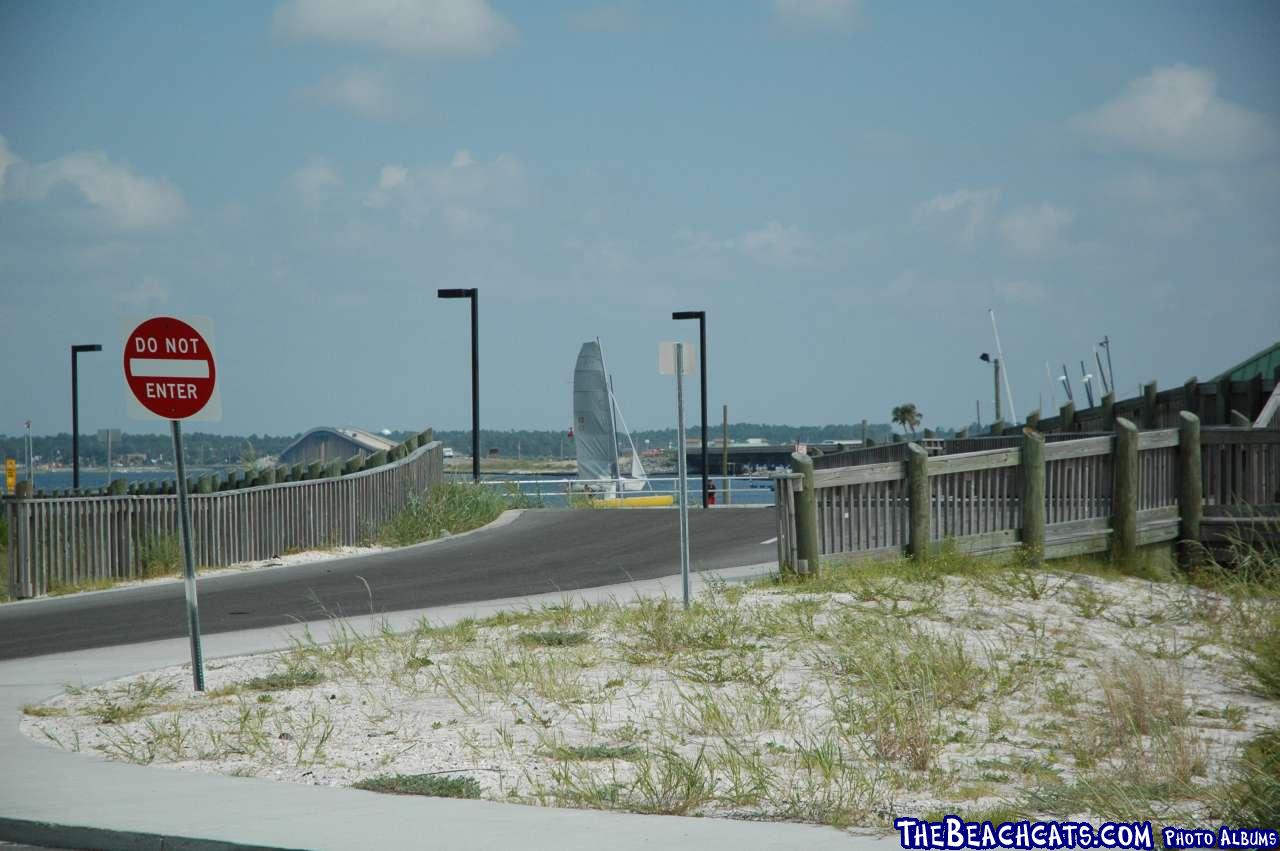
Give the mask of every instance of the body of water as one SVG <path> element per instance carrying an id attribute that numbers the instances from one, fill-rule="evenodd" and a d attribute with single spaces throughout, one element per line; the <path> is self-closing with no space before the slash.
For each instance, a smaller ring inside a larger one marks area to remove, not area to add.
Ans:
<path id="1" fill-rule="evenodd" d="M 574 476 L 559 473 L 542 475 L 522 475 L 502 474 L 482 475 L 481 481 L 497 488 L 516 486 L 525 495 L 541 499 L 545 507 L 563 507 L 567 505 L 569 490 L 582 490 Z M 772 480 L 765 478 L 712 476 L 710 480 L 714 485 L 718 504 L 725 504 L 726 490 L 730 495 L 730 505 L 771 505 L 774 501 Z M 677 478 L 671 477 L 650 477 L 648 486 L 642 491 L 626 491 L 624 495 L 663 494 L 675 494 L 678 489 Z M 688 480 L 690 504 L 701 504 L 701 477 L 691 475 Z M 454 473 L 451 478 L 458 481 L 470 481 L 470 475 Z"/>
<path id="2" fill-rule="evenodd" d="M 48 471 L 36 470 L 34 476 L 34 486 L 37 491 L 41 490 L 45 491 L 68 490 L 72 488 L 73 474 L 69 468 Z M 136 481 L 143 482 L 173 480 L 176 476 L 172 469 L 159 468 L 135 471 L 112 470 L 111 481 L 122 479 L 132 482 Z M 80 484 L 82 489 L 94 489 L 106 486 L 108 480 L 106 470 L 88 470 L 82 469 L 80 473 Z M 194 478 L 211 471 L 207 468 L 187 467 L 188 478 Z M 20 467 L 18 471 L 18 481 L 26 481 L 26 470 Z"/>

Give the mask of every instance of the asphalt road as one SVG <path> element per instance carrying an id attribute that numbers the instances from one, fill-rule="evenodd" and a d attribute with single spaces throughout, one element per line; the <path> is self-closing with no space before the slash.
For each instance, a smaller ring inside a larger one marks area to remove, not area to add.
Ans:
<path id="1" fill-rule="evenodd" d="M 511 524 L 466 536 L 374 555 L 200 579 L 199 596 L 202 632 L 206 634 L 324 619 L 334 615 L 360 615 L 599 586 L 678 573 L 678 514 L 669 510 L 614 510 L 580 511 L 543 509 L 526 511 Z M 186 636 L 184 592 L 181 582 L 0 605 L 0 660 Z M 766 562 L 776 558 L 776 544 L 762 543 L 776 535 L 774 511 L 768 507 L 690 511 L 691 565 L 698 571 Z"/>

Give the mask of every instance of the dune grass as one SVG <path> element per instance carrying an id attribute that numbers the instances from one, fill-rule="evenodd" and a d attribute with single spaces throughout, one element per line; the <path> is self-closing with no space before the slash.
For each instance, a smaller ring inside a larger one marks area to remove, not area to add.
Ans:
<path id="1" fill-rule="evenodd" d="M 712 582 L 688 610 L 668 597 L 585 604 L 573 599 L 399 632 L 378 625 L 362 633 L 336 620 L 324 645 L 305 632 L 292 647 L 213 687 L 202 710 L 172 706 L 153 686 L 91 694 L 28 713 L 28 723 L 50 725 L 54 737 L 129 760 L 208 759 L 211 768 L 407 794 L 448 794 L 450 789 L 490 799 L 650 813 L 714 815 L 884 827 L 884 813 L 964 812 L 1026 817 L 1148 818 L 1163 824 L 1255 823 L 1278 806 L 1280 739 L 1266 728 L 1280 719 L 1280 699 L 1271 686 L 1274 618 L 1280 587 L 1266 570 L 1152 582 L 1102 562 L 1066 562 L 1035 569 L 1015 559 L 1001 562 L 944 551 L 934 559 L 825 564 L 822 575 L 805 581 L 779 575 L 747 586 Z"/>

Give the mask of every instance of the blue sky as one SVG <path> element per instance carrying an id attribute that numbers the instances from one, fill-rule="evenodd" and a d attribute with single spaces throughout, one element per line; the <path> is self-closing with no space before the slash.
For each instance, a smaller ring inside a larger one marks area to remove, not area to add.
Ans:
<path id="1" fill-rule="evenodd" d="M 291 432 L 321 424 L 462 427 L 470 421 L 466 305 L 435 299 L 436 287 L 481 288 L 482 424 L 497 428 L 565 428 L 579 343 L 600 336 L 630 425 L 661 428 L 674 422 L 672 379 L 657 375 L 657 343 L 697 332 L 668 318 L 673 308 L 709 311 L 710 405 L 729 404 L 731 419 L 776 422 L 886 421 L 892 405 L 914 400 L 930 425 L 968 423 L 978 398 L 990 419 L 990 371 L 976 356 L 993 347 L 987 308 L 996 309 L 1019 417 L 1049 398 L 1043 362 L 1078 364 L 1109 333 L 1122 395 L 1153 378 L 1166 385 L 1207 377 L 1280 338 L 1280 7 L 1273 3 L 905 3 L 805 0 L 709 3 L 289 0 L 285 2 L 0 4 L 0 357 L 6 365 L 0 433 L 69 430 L 68 345 L 101 341 L 107 353 L 82 356 L 81 428 L 159 429 L 127 420 L 118 342 L 122 316 L 205 315 L 215 322 L 224 433 Z"/>

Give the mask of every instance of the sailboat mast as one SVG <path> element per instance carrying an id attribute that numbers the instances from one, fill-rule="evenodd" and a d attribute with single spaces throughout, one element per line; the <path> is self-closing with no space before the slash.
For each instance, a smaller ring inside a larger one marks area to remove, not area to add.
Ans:
<path id="1" fill-rule="evenodd" d="M 622 487 L 620 461 L 618 449 L 613 387 L 612 378 L 607 368 L 603 345 L 597 336 L 597 343 L 600 349 L 602 367 L 604 371 L 609 404 L 609 418 L 611 437 L 611 442 L 614 452 L 613 474 L 617 481 L 618 495 L 621 496 Z"/>

